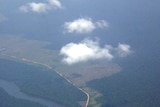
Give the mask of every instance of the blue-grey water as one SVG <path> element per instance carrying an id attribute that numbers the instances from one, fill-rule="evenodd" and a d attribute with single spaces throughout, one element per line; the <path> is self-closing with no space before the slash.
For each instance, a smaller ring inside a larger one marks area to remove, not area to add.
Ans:
<path id="1" fill-rule="evenodd" d="M 22 92 L 21 91 L 20 89 L 15 83 L 8 81 L 0 79 L 0 87 L 4 89 L 8 94 L 17 98 L 23 99 L 38 103 L 42 104 L 48 107 L 65 107 L 54 102 L 50 101 L 47 100 L 42 98 L 36 97 L 31 96 L 26 94 Z"/>

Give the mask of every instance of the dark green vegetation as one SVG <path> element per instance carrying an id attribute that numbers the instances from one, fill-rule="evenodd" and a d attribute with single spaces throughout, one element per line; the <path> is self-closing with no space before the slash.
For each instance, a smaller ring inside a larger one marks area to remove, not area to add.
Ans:
<path id="1" fill-rule="evenodd" d="M 22 92 L 39 97 L 45 98 L 49 100 L 56 101 L 56 102 L 66 106 L 67 107 L 80 107 L 80 104 L 79 106 L 78 101 L 85 101 L 86 99 L 86 98 L 85 94 L 78 90 L 77 88 L 70 84 L 64 79 L 57 74 L 52 70 L 47 69 L 47 68 L 36 65 L 35 66 L 27 64 L 25 64 L 21 62 L 8 60 L 4 59 L 0 59 L 0 78 L 6 80 L 15 82 L 17 86 L 21 89 Z"/>
<path id="2" fill-rule="evenodd" d="M 46 107 L 39 104 L 31 102 L 25 100 L 17 99 L 7 94 L 4 90 L 0 88 L 0 107 Z"/>
<path id="3" fill-rule="evenodd" d="M 97 101 L 101 103 L 103 105 L 100 107 L 160 107 L 160 68 L 159 63 L 160 65 L 160 60 L 156 57 L 155 56 L 151 58 L 150 58 L 146 56 L 142 56 L 140 60 L 139 57 L 133 56 L 132 58 L 119 62 L 123 68 L 123 71 L 110 77 L 101 79 L 94 80 L 88 83 L 88 86 L 102 93 L 103 97 L 97 98 Z"/>

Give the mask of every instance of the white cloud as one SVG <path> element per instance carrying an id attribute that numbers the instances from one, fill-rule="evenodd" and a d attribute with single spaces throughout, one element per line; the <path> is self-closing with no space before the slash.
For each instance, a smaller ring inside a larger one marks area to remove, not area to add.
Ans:
<path id="1" fill-rule="evenodd" d="M 29 7 L 31 7 L 31 10 L 35 12 L 42 13 L 40 12 L 45 12 L 49 9 L 51 8 L 46 4 L 44 3 L 39 3 L 31 2 L 33 3 L 29 3 Z"/>
<path id="2" fill-rule="evenodd" d="M 105 20 L 101 20 L 99 21 L 98 21 L 95 23 L 97 27 L 101 28 L 108 27 L 109 27 L 109 25 Z"/>
<path id="3" fill-rule="evenodd" d="M 62 6 L 60 2 L 61 1 L 55 0 L 49 0 L 45 3 L 41 3 L 41 2 L 38 3 L 34 2 L 28 3 L 25 5 L 19 7 L 20 11 L 25 12 L 29 12 L 30 11 L 39 13 L 43 13 L 48 11 L 52 9 L 62 8 Z"/>
<path id="4" fill-rule="evenodd" d="M 108 23 L 106 21 L 102 20 L 95 22 L 92 21 L 91 18 L 81 18 L 74 20 L 70 22 L 65 22 L 64 27 L 66 32 L 73 33 L 73 32 L 76 33 L 89 33 L 96 29 L 97 28 L 101 28 L 108 27 Z"/>
<path id="5" fill-rule="evenodd" d="M 6 21 L 7 19 L 4 15 L 0 14 L 0 23 Z"/>
<path id="6" fill-rule="evenodd" d="M 61 2 L 57 0 L 49 0 L 49 4 L 52 5 L 53 5 L 57 8 L 62 8 Z"/>
<path id="7" fill-rule="evenodd" d="M 116 57 L 125 57 L 130 54 L 132 53 L 130 45 L 126 44 L 124 44 L 118 43 L 120 44 L 116 47 L 115 48 L 110 45 L 105 45 L 104 47 L 100 47 L 98 40 L 95 41 L 90 39 L 85 39 L 79 43 L 69 43 L 62 47 L 60 51 L 60 55 L 64 56 L 63 57 L 62 62 L 63 62 L 70 65 L 81 62 L 86 62 L 86 61 L 102 59 L 110 60 Z"/>
<path id="8" fill-rule="evenodd" d="M 131 53 L 133 52 L 129 49 L 132 48 L 127 44 L 120 44 L 119 44 L 117 49 L 116 47 L 117 52 L 120 57 L 124 57 L 130 54 Z"/>
<path id="9" fill-rule="evenodd" d="M 78 43 L 70 43 L 61 48 L 60 53 L 60 54 L 64 56 L 63 61 L 64 62 L 68 64 L 72 64 L 80 62 L 82 62 L 90 60 L 100 59 L 104 58 L 108 60 L 112 59 L 113 57 L 114 56 L 110 53 L 108 48 L 107 47 L 101 48 L 99 45 L 98 41 L 94 41 L 89 39 L 86 39 L 81 42 L 77 44 Z"/>
<path id="10" fill-rule="evenodd" d="M 91 20 L 90 18 L 86 19 L 82 18 L 78 18 L 80 19 L 77 19 L 71 22 L 66 22 L 64 25 L 64 26 L 66 30 L 66 31 L 72 33 L 70 32 L 81 33 L 87 33 L 91 32 L 95 29 L 95 25 L 94 24 Z"/>

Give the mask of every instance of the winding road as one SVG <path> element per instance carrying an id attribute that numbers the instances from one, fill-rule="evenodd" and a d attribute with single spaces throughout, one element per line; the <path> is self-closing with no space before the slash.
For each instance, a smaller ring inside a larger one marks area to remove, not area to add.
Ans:
<path id="1" fill-rule="evenodd" d="M 58 75 L 65 79 L 66 81 L 74 86 L 79 90 L 84 93 L 87 97 L 87 99 L 84 107 L 88 107 L 89 102 L 90 100 L 90 96 L 88 92 L 81 88 L 77 86 L 70 80 L 64 75 L 57 71 L 56 71 L 50 66 L 46 64 L 38 62 L 25 58 L 20 59 L 15 56 L 3 54 L 1 54 L 1 55 L 13 58 L 14 59 L 19 60 L 30 63 L 41 65 L 46 67 L 50 69 L 55 71 Z"/>

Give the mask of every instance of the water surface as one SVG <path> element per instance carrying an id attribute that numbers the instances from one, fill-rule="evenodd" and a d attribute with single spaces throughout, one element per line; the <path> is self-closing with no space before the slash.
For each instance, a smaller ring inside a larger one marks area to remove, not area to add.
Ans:
<path id="1" fill-rule="evenodd" d="M 21 91 L 20 89 L 15 83 L 8 81 L 0 79 L 0 87 L 4 89 L 8 94 L 17 98 L 23 99 L 38 103 L 42 104 L 48 107 L 65 107 L 63 106 L 51 101 L 38 97 L 34 97 L 26 94 L 22 92 Z"/>

